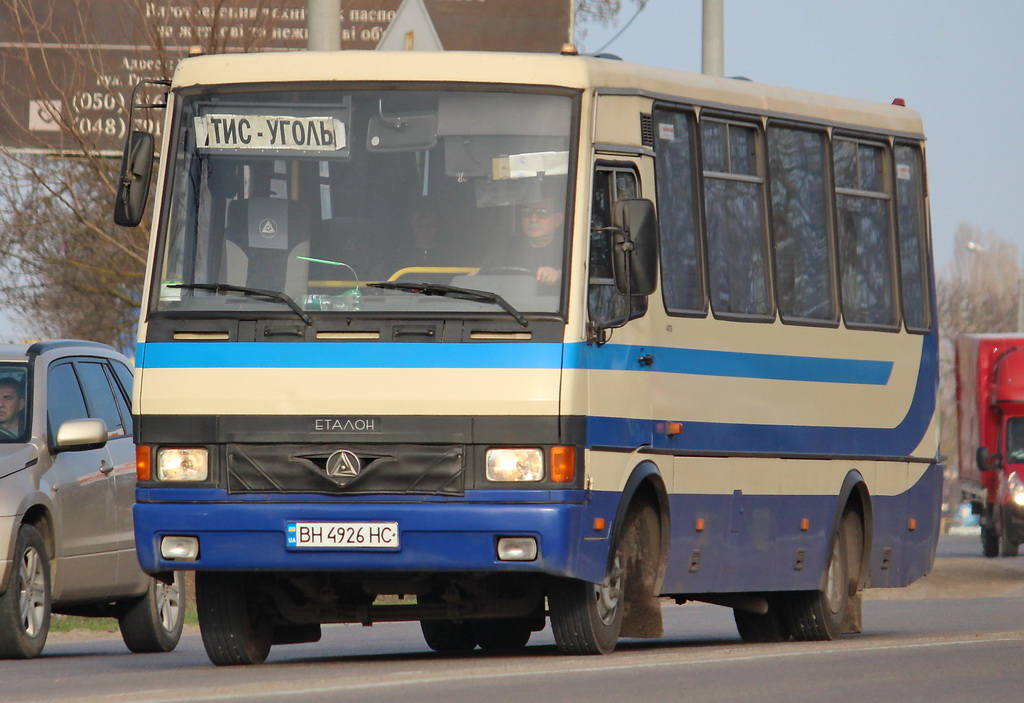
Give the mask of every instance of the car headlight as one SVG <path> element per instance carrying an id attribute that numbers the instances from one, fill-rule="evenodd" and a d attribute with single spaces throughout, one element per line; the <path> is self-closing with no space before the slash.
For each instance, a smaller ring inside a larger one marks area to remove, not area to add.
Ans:
<path id="1" fill-rule="evenodd" d="M 180 481 L 206 481 L 209 475 L 208 460 L 208 451 L 204 448 L 164 448 L 157 451 L 156 470 L 156 476 L 158 480 L 171 482 Z"/>
<path id="2" fill-rule="evenodd" d="M 544 454 L 542 450 L 534 448 L 492 448 L 486 452 L 486 476 L 488 480 L 498 482 L 520 482 L 541 481 L 544 477 Z"/>
<path id="3" fill-rule="evenodd" d="M 1007 482 L 1007 486 L 1009 493 L 1009 497 L 1012 502 L 1018 506 L 1024 507 L 1024 481 L 1015 471 L 1009 475 Z"/>

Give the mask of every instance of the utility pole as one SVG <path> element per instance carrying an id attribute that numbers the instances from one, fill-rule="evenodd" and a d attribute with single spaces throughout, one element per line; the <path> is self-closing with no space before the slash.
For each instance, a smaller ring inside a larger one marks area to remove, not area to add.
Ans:
<path id="1" fill-rule="evenodd" d="M 336 51 L 341 49 L 341 0 L 307 0 L 306 16 L 308 33 L 307 38 L 307 49 L 313 51 Z"/>
<path id="2" fill-rule="evenodd" d="M 703 0 L 703 40 L 702 73 L 706 75 L 719 76 L 724 76 L 724 0 Z"/>

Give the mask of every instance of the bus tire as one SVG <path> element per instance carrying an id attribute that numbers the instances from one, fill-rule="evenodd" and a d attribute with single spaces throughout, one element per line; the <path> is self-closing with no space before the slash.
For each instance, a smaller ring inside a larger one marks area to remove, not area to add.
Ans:
<path id="1" fill-rule="evenodd" d="M 736 608 L 733 611 L 735 624 L 742 641 L 749 643 L 765 643 L 784 642 L 789 640 L 791 635 L 788 628 L 781 601 L 778 597 L 768 597 L 769 608 L 766 613 L 762 614 Z"/>
<path id="2" fill-rule="evenodd" d="M 19 529 L 12 558 L 12 567 L 6 591 L 0 595 L 0 658 L 25 659 L 37 657 L 41 653 L 47 638 L 51 614 L 51 588 L 48 552 L 40 534 L 32 525 L 24 524 Z"/>
<path id="3" fill-rule="evenodd" d="M 843 513 L 839 528 L 833 538 L 823 588 L 817 591 L 795 592 L 789 595 L 786 606 L 786 624 L 794 639 L 801 641 L 813 641 L 834 640 L 847 630 L 849 610 L 857 589 L 857 576 L 863 548 L 863 529 L 859 515 L 849 510 Z"/>
<path id="4" fill-rule="evenodd" d="M 420 624 L 422 633 L 427 646 L 432 650 L 438 652 L 467 652 L 473 650 L 477 643 L 473 628 L 468 622 L 457 622 L 450 620 L 422 620 Z"/>
<path id="5" fill-rule="evenodd" d="M 566 654 L 607 654 L 614 651 L 622 627 L 624 583 L 627 576 L 625 567 L 627 556 L 621 546 L 628 538 L 616 542 L 602 583 L 596 584 L 575 579 L 551 578 L 548 591 L 548 599 L 552 629 L 558 649 Z M 631 517 L 627 514 L 625 524 L 630 525 Z"/>
<path id="6" fill-rule="evenodd" d="M 184 579 L 181 572 L 173 572 L 172 583 L 168 584 L 155 577 L 150 576 L 147 592 L 144 596 L 130 603 L 118 618 L 120 632 L 125 645 L 134 653 L 156 653 L 173 651 L 179 642 L 183 627 L 185 610 L 184 601 Z"/>
<path id="7" fill-rule="evenodd" d="M 472 621 L 472 628 L 476 641 L 483 650 L 515 650 L 524 648 L 528 643 L 532 635 L 533 629 L 530 618 L 501 618 L 476 620 Z"/>
<path id="8" fill-rule="evenodd" d="M 243 574 L 224 572 L 201 572 L 196 572 L 196 603 L 202 641 L 210 660 L 217 666 L 259 664 L 266 660 L 272 644 L 273 629 L 266 615 L 254 611 L 251 596 L 251 590 Z"/>

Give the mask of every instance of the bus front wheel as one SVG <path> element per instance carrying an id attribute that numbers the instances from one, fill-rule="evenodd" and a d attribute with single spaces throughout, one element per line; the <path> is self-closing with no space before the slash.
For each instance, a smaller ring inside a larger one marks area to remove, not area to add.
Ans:
<path id="1" fill-rule="evenodd" d="M 217 666 L 260 664 L 267 658 L 273 639 L 272 627 L 266 615 L 253 608 L 252 590 L 244 574 L 213 572 L 196 572 L 196 603 L 202 641 L 210 660 Z"/>
<path id="2" fill-rule="evenodd" d="M 629 539 L 618 539 L 614 547 L 603 582 L 596 584 L 574 579 L 553 578 L 548 589 L 548 601 L 552 628 L 558 650 L 568 654 L 608 654 L 614 650 L 622 627 L 627 557 L 622 546 Z M 633 522 L 627 518 L 626 524 Z"/>

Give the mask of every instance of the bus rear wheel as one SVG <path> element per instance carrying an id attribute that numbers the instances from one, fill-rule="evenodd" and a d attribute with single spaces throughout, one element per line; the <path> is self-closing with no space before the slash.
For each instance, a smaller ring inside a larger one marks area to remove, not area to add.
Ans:
<path id="1" fill-rule="evenodd" d="M 204 646 L 211 661 L 217 666 L 259 664 L 266 660 L 273 640 L 273 630 L 268 618 L 254 609 L 252 601 L 252 589 L 243 574 L 214 572 L 196 572 L 196 602 L 201 635 Z"/>
<path id="2" fill-rule="evenodd" d="M 781 598 L 772 597 L 768 599 L 768 611 L 763 614 L 740 609 L 734 607 L 734 620 L 742 640 L 749 643 L 763 643 L 784 642 L 789 640 L 790 636 L 782 604 Z"/>
<path id="3" fill-rule="evenodd" d="M 852 511 L 848 511 L 843 514 L 841 522 L 832 542 L 824 587 L 819 591 L 797 592 L 788 595 L 785 611 L 785 624 L 794 639 L 804 641 L 834 640 L 849 629 L 850 610 L 854 605 L 854 600 L 859 579 L 859 567 L 862 554 L 864 529 L 859 515 Z"/>

